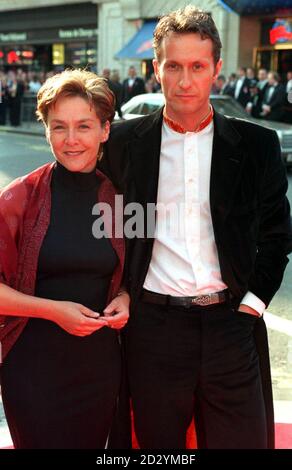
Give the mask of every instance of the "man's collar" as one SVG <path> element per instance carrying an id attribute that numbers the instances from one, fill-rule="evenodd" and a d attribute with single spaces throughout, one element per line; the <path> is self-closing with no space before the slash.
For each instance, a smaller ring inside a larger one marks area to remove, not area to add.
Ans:
<path id="1" fill-rule="evenodd" d="M 176 132 L 181 133 L 187 133 L 188 131 L 182 126 L 177 122 L 168 117 L 164 107 L 163 116 L 164 122 L 166 123 L 168 127 L 169 127 Z M 199 132 L 209 125 L 213 118 L 214 113 L 213 108 L 210 104 L 210 108 L 209 111 L 207 115 L 196 127 L 192 132 Z"/>

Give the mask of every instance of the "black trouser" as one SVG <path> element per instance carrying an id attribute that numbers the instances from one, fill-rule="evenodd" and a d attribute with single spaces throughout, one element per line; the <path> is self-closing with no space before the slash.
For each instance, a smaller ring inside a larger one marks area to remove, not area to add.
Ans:
<path id="1" fill-rule="evenodd" d="M 185 448 L 186 431 L 194 415 L 199 448 L 229 449 L 260 448 L 267 448 L 266 420 L 258 358 L 253 337 L 253 329 L 256 317 L 235 311 L 227 304 L 217 304 L 212 306 L 191 308 L 163 306 L 140 302 L 129 323 L 127 338 L 127 359 L 136 434 L 141 448 L 155 449 L 164 448 Z"/>

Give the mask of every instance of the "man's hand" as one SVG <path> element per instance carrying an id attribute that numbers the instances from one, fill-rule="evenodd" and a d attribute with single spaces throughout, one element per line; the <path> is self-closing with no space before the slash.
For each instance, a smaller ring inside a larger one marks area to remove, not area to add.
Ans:
<path id="1" fill-rule="evenodd" d="M 110 328 L 118 329 L 123 328 L 126 324 L 128 320 L 129 316 L 129 311 L 130 299 L 129 294 L 125 291 L 124 291 L 115 297 L 107 307 L 103 311 L 104 315 L 104 319 L 107 323 Z"/>
<path id="2" fill-rule="evenodd" d="M 252 308 L 244 304 L 240 304 L 237 311 L 247 313 L 255 316 L 258 317 L 260 316 L 258 312 Z"/>

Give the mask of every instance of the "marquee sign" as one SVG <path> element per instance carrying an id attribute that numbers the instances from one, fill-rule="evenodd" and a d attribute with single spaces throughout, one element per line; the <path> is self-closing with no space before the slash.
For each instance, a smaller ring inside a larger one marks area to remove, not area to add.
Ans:
<path id="1" fill-rule="evenodd" d="M 281 43 L 292 42 L 292 27 L 291 22 L 290 22 L 286 19 L 276 19 L 276 20 L 270 31 L 270 42 L 272 45 Z"/>

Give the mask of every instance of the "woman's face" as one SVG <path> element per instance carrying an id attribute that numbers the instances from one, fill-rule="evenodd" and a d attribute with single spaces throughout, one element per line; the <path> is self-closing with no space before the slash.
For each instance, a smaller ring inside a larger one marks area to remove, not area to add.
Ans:
<path id="1" fill-rule="evenodd" d="M 77 96 L 69 97 L 60 97 L 49 111 L 47 125 L 47 139 L 51 146 L 55 158 L 69 171 L 87 173 L 92 171 L 96 166 L 100 144 L 104 142 L 108 139 L 110 125 L 108 121 L 102 126 L 100 120 L 97 116 L 94 108 L 83 98 Z"/>

